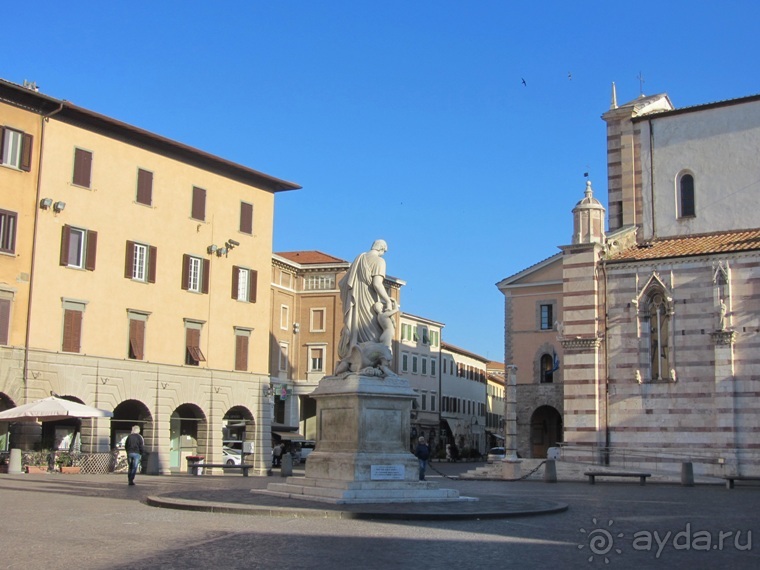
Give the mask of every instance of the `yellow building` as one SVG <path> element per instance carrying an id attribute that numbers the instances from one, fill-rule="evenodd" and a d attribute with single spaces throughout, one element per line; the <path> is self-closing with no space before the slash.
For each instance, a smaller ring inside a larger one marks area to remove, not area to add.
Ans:
<path id="1" fill-rule="evenodd" d="M 2 198 L 14 194 L 14 203 L 0 204 L 2 209 L 19 211 L 24 245 L 0 269 L 6 286 L 28 266 L 29 304 L 21 308 L 23 288 L 18 285 L 8 350 L 17 363 L 1 379 L 5 408 L 55 393 L 114 412 L 114 419 L 43 427 L 42 444 L 55 446 L 63 433 L 81 431 L 82 451 L 104 452 L 113 449 L 134 424 L 141 425 L 151 457 L 148 466 L 158 474 L 184 470 L 186 456 L 201 455 L 214 462 L 223 461 L 223 441 L 253 442 L 255 468 L 263 470 L 269 458 L 268 365 L 270 300 L 257 278 L 268 275 L 271 267 L 274 194 L 300 187 L 62 101 L 4 82 L 0 83 L 0 123 L 30 133 L 39 149 L 32 157 L 34 168 Z M 16 434 L 20 445 L 32 443 L 40 434 L 25 432 Z M 17 313 L 29 314 L 28 339 L 20 331 L 27 327 Z M 22 178 L 25 174 L 11 167 L 0 174 Z M 35 231 L 27 227 L 37 217 Z"/>

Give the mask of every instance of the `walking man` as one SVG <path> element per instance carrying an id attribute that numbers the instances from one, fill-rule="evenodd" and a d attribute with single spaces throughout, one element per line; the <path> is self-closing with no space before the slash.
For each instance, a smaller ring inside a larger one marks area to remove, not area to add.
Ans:
<path id="1" fill-rule="evenodd" d="M 128 461 L 128 485 L 135 485 L 134 480 L 144 452 L 144 440 L 140 433 L 140 427 L 136 425 L 132 427 L 132 433 L 126 438 L 125 445 Z"/>
<path id="2" fill-rule="evenodd" d="M 425 475 L 427 463 L 430 454 L 430 450 L 428 446 L 424 437 L 419 437 L 415 455 L 416 455 L 419 461 L 419 481 L 425 481 Z"/>

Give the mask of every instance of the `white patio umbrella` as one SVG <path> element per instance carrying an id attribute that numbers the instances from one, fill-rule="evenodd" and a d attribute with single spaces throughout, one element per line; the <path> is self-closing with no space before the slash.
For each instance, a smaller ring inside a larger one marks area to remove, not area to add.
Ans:
<path id="1" fill-rule="evenodd" d="M 39 400 L 0 412 L 0 422 L 33 421 L 51 421 L 72 418 L 83 418 L 114 417 L 112 412 L 53 396 Z"/>

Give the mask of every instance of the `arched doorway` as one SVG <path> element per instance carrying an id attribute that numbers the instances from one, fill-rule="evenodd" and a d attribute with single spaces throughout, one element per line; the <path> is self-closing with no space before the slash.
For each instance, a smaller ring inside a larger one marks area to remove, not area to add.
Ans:
<path id="1" fill-rule="evenodd" d="M 208 424 L 204 413 L 197 405 L 186 403 L 177 407 L 171 415 L 170 424 L 170 472 L 187 472 L 187 467 L 186 457 L 191 456 L 203 455 L 208 446 Z"/>
<path id="2" fill-rule="evenodd" d="M 123 447 L 123 442 L 129 434 L 134 425 L 138 425 L 141 429 L 141 433 L 145 441 L 147 450 L 151 450 L 154 446 L 154 427 L 152 417 L 146 405 L 137 400 L 126 400 L 115 407 L 111 421 L 110 436 L 110 449 Z"/>
<path id="3" fill-rule="evenodd" d="M 243 406 L 234 406 L 227 411 L 223 418 L 222 437 L 222 450 L 224 457 L 222 462 L 239 464 L 246 456 L 255 453 L 254 445 L 255 433 L 255 422 L 252 412 Z"/>
<path id="4" fill-rule="evenodd" d="M 550 447 L 554 447 L 557 443 L 562 441 L 563 428 L 561 414 L 552 406 L 544 405 L 536 409 L 531 416 L 531 429 L 530 433 L 531 453 L 531 458 L 545 458 Z"/>

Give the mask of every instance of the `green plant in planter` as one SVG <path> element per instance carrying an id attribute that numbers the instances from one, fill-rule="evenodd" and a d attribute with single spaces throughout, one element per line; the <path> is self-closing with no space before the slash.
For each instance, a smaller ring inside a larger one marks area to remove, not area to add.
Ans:
<path id="1" fill-rule="evenodd" d="M 73 465 L 73 459 L 70 453 L 64 452 L 57 455 L 56 459 L 56 463 L 59 467 L 69 467 Z"/>

